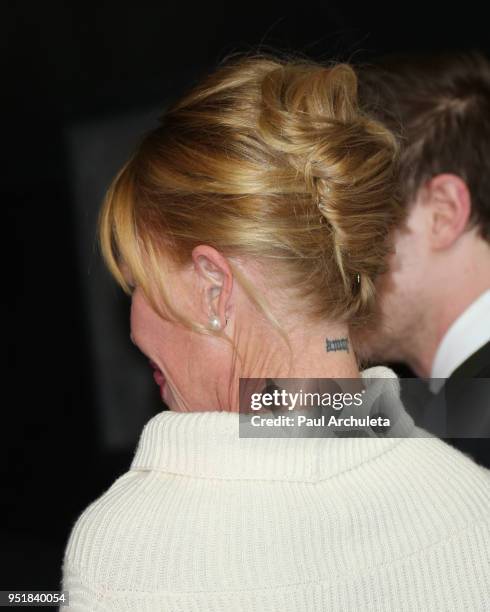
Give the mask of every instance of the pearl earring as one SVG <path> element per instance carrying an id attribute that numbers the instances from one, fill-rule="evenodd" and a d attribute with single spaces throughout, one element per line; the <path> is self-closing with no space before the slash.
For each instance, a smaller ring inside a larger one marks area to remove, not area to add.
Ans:
<path id="1" fill-rule="evenodd" d="M 212 330 L 216 330 L 216 331 L 221 329 L 221 322 L 218 316 L 214 315 L 209 318 L 209 325 Z"/>

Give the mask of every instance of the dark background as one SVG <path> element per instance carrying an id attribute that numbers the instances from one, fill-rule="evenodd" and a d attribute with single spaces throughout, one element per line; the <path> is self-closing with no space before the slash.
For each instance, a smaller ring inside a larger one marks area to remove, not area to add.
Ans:
<path id="1" fill-rule="evenodd" d="M 342 2 L 263 3 L 259 6 L 228 2 L 198 3 L 101 2 L 93 4 L 65 0 L 53 2 L 3 2 L 2 29 L 2 126 L 1 207 L 3 219 L 3 279 L 6 307 L 3 323 L 7 363 L 2 406 L 2 489 L 0 589 L 58 589 L 63 550 L 71 527 L 81 511 L 129 467 L 142 424 L 158 409 L 158 389 L 151 384 L 151 373 L 127 338 L 129 301 L 101 273 L 91 231 L 91 218 L 99 206 L 98 195 L 126 155 L 138 132 L 175 96 L 228 53 L 261 48 L 301 52 L 313 58 L 367 60 L 385 52 L 469 49 L 489 50 L 487 21 L 476 2 L 457 6 L 397 2 L 387 6 L 371 2 L 358 5 Z M 127 360 L 107 363 L 108 348 L 96 348 L 104 339 L 103 307 L 109 299 L 117 303 L 117 313 L 107 325 L 111 334 L 117 326 Z M 125 396 L 125 388 L 115 390 L 117 380 L 130 377 L 123 364 L 134 363 L 138 370 L 145 399 L 119 412 L 119 403 L 109 398 Z M 107 300 L 98 307 L 93 287 L 104 282 Z M 105 378 L 101 378 L 98 364 L 105 364 Z"/>

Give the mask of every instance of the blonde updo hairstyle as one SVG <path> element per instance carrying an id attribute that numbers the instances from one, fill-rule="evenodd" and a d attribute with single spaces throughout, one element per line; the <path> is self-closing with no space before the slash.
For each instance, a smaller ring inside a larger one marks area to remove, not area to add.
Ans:
<path id="1" fill-rule="evenodd" d="M 397 144 L 393 134 L 359 108 L 357 100 L 357 77 L 352 67 L 342 63 L 324 66 L 311 61 L 257 56 L 229 59 L 165 113 L 157 127 L 145 135 L 137 149 L 113 181 L 107 193 L 98 221 L 102 253 L 109 269 L 127 294 L 131 292 L 122 271 L 123 263 L 156 311 L 166 318 L 170 316 L 196 331 L 217 334 L 173 308 L 165 278 L 164 261 L 179 265 L 190 264 L 193 247 L 207 243 L 228 257 L 235 277 L 257 307 L 274 325 L 278 325 L 264 298 L 234 264 L 234 259 L 243 256 L 266 263 L 272 280 L 279 278 L 298 293 L 298 309 L 313 318 L 341 321 L 354 326 L 363 325 L 372 314 L 375 295 L 374 280 L 384 268 L 389 248 L 388 236 L 402 213 L 396 197 Z"/>

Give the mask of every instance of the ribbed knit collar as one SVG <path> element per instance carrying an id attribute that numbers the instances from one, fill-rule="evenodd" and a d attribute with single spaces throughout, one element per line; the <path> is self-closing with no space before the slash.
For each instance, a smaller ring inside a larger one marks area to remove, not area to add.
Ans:
<path id="1" fill-rule="evenodd" d="M 312 482 L 325 479 L 359 465 L 396 446 L 403 437 L 409 437 L 414 430 L 414 423 L 403 407 L 400 398 L 400 387 L 398 378 L 392 370 L 379 366 L 360 372 L 368 392 L 375 398 L 381 393 L 388 396 L 391 414 L 397 413 L 396 435 L 401 437 L 371 438 L 239 438 L 239 414 L 220 411 L 181 413 L 167 410 L 158 414 L 145 424 L 130 470 L 150 470 L 203 478 L 232 479 L 281 480 Z"/>

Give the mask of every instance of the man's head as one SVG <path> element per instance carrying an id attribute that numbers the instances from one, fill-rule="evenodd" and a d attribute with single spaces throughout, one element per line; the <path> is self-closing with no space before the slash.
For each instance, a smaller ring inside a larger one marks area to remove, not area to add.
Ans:
<path id="1" fill-rule="evenodd" d="M 398 135 L 402 146 L 400 173 L 400 196 L 406 207 L 406 222 L 395 234 L 395 252 L 390 259 L 390 271 L 378 280 L 380 316 L 375 326 L 363 332 L 358 339 L 360 358 L 372 361 L 396 361 L 408 363 L 419 374 L 428 375 L 435 351 L 446 330 L 474 299 L 490 286 L 490 62 L 479 53 L 457 55 L 396 57 L 387 58 L 360 71 L 360 96 L 365 106 Z"/>

